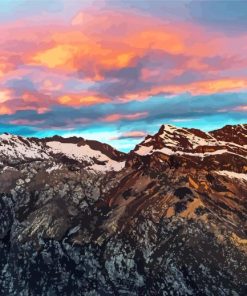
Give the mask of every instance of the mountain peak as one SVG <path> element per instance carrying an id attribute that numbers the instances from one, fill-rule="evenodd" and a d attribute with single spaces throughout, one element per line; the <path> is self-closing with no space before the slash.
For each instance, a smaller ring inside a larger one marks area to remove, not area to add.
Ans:
<path id="1" fill-rule="evenodd" d="M 195 157 L 207 157 L 211 155 L 222 154 L 226 153 L 234 155 L 246 155 L 247 135 L 247 125 L 226 126 L 218 130 L 210 132 L 204 132 L 198 129 L 192 128 L 182 128 L 170 125 L 171 124 L 163 124 L 155 135 L 146 137 L 144 141 L 137 145 L 133 151 L 135 153 L 142 156 L 151 155 L 154 153 L 159 153 L 167 155 L 181 155 Z"/>
<path id="2" fill-rule="evenodd" d="M 180 128 L 170 124 L 162 124 L 159 131 L 162 132 L 162 131 L 173 132 L 173 131 L 178 129 Z"/>

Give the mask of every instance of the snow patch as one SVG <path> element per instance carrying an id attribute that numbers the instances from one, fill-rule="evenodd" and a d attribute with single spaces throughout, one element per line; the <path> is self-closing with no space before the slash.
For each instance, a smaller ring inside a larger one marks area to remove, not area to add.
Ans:
<path id="1" fill-rule="evenodd" d="M 57 165 L 59 164 L 55 165 L 51 167 L 46 170 L 49 174 L 50 173 L 55 170 L 59 170 L 58 169 L 62 168 L 62 165 Z"/>
<path id="2" fill-rule="evenodd" d="M 26 159 L 49 159 L 49 155 L 44 151 L 42 146 L 36 143 L 25 138 L 19 138 L 19 137 L 7 134 L 4 134 L 0 135 L 0 155 L 9 159 L 17 159 L 21 160 Z"/>
<path id="3" fill-rule="evenodd" d="M 146 155 L 151 154 L 149 153 L 153 152 L 153 146 L 140 146 L 136 152 L 135 150 L 135 153 L 143 156 Z"/>
<path id="4" fill-rule="evenodd" d="M 225 176 L 232 178 L 239 179 L 239 180 L 243 180 L 247 181 L 247 174 L 242 173 L 238 173 L 225 170 L 221 171 L 216 171 L 217 174 Z"/>
<path id="5" fill-rule="evenodd" d="M 51 148 L 54 153 L 61 153 L 72 159 L 79 161 L 85 161 L 89 163 L 90 165 L 89 169 L 90 168 L 96 171 L 112 171 L 110 170 L 118 171 L 122 169 L 125 165 L 125 162 L 119 162 L 111 159 L 101 152 L 97 150 L 92 149 L 89 145 L 78 146 L 77 144 L 69 143 L 63 143 L 56 141 L 50 141 L 52 142 L 47 142 L 47 145 Z M 101 164 L 97 164 L 95 163 L 94 158 L 98 161 L 103 163 Z"/>

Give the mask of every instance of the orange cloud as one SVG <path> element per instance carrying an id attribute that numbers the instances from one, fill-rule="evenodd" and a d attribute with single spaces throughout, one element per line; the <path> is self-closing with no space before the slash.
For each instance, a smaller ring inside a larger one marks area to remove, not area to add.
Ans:
<path id="1" fill-rule="evenodd" d="M 109 102 L 109 99 L 96 94 L 87 93 L 84 93 L 80 94 L 71 94 L 60 96 L 57 101 L 62 105 L 73 106 L 87 106 L 92 105 Z"/>
<path id="2" fill-rule="evenodd" d="M 42 94 L 36 91 L 28 91 L 24 90 L 22 94 L 17 92 L 16 94 L 14 90 L 6 89 L 2 89 L 4 90 L 0 90 L 0 114 L 3 115 L 8 114 L 8 115 L 16 113 L 17 111 L 32 110 L 36 111 L 39 115 L 46 112 L 50 110 L 50 105 L 52 104 L 49 97 Z"/>
<path id="3" fill-rule="evenodd" d="M 85 11 L 77 14 L 72 21 L 72 25 L 52 32 L 49 47 L 45 48 L 30 56 L 30 63 L 44 66 L 52 70 L 60 71 L 69 74 L 81 75 L 83 80 L 102 81 L 109 79 L 106 73 L 131 67 L 135 69 L 139 60 L 152 50 L 156 50 L 175 55 L 182 55 L 187 57 L 187 61 L 180 65 L 176 65 L 165 74 L 162 82 L 161 68 L 157 65 L 150 69 L 143 66 L 140 72 L 141 81 L 149 82 L 157 79 L 161 81 L 159 86 L 155 85 L 148 90 L 137 89 L 135 93 L 126 89 L 126 93 L 120 97 L 127 99 L 141 99 L 146 96 L 150 96 L 162 92 L 178 93 L 188 91 L 192 93 L 214 93 L 224 91 L 240 89 L 246 85 L 244 79 L 224 79 L 212 80 L 204 79 L 200 81 L 176 84 L 167 81 L 180 75 L 187 69 L 211 74 L 210 66 L 202 61 L 203 57 L 218 55 L 220 50 L 226 51 L 230 41 L 228 37 L 210 34 L 200 27 L 191 24 L 179 23 L 172 26 L 164 21 L 147 16 L 121 11 L 105 11 L 103 15 L 97 11 Z M 99 99 L 94 96 L 82 99 L 78 96 L 63 95 L 57 101 L 64 105 L 90 105 L 107 99 Z M 191 31 L 196 39 L 191 40 Z M 215 72 L 215 67 L 211 68 Z"/>
<path id="4" fill-rule="evenodd" d="M 235 91 L 240 90 L 247 89 L 247 79 L 238 78 L 232 79 L 224 79 L 208 80 L 190 83 L 178 85 L 164 85 L 151 87 L 148 90 L 140 91 L 137 93 L 127 93 L 123 99 L 124 100 L 135 100 L 137 99 L 142 100 L 152 96 L 158 95 L 162 93 L 180 94 L 182 93 L 189 92 L 194 95 L 202 95 L 226 92 L 231 91 Z"/>
<path id="5" fill-rule="evenodd" d="M 39 64 L 47 67 L 52 69 L 61 67 L 63 68 L 66 64 L 66 70 L 73 70 L 76 68 L 73 64 L 73 54 L 75 54 L 77 50 L 78 49 L 74 47 L 67 44 L 63 44 L 59 45 L 56 45 L 53 47 L 43 51 L 39 52 L 32 57 L 32 61 L 36 64 Z"/>
<path id="6" fill-rule="evenodd" d="M 5 89 L 1 90 L 0 88 L 0 103 L 3 103 L 9 100 L 10 100 L 11 96 L 11 91 L 9 89 Z"/>
<path id="7" fill-rule="evenodd" d="M 0 61 L 0 78 L 3 77 L 4 77 L 5 73 L 9 71 L 11 68 L 12 70 L 12 66 L 6 63 Z"/>
<path id="8" fill-rule="evenodd" d="M 13 110 L 10 110 L 12 109 L 4 105 L 0 104 L 0 115 L 9 115 L 14 113 Z"/>
<path id="9" fill-rule="evenodd" d="M 208 31 L 197 24 L 177 22 L 170 23 L 166 20 L 123 10 L 92 10 L 88 9 L 78 13 L 70 23 L 45 23 L 32 25 L 29 21 L 16 22 L 3 26 L 0 30 L 0 58 L 0 77 L 7 81 L 20 75 L 30 77 L 38 93 L 49 94 L 49 98 L 24 91 L 20 104 L 12 107 L 15 110 L 35 110 L 40 113 L 45 112 L 53 105 L 60 105 L 77 107 L 109 102 L 111 100 L 141 100 L 162 93 L 176 94 L 186 92 L 194 94 L 207 94 L 221 92 L 242 90 L 247 87 L 246 79 L 237 75 L 230 79 L 217 77 L 227 77 L 227 73 L 221 73 L 221 69 L 226 70 L 230 60 L 231 70 L 245 69 L 247 63 L 243 56 L 244 49 L 246 49 L 247 37 L 235 36 L 226 36 L 217 32 Z M 80 82 L 91 82 L 90 90 L 80 94 L 70 93 L 76 90 Z M 204 61 L 206 57 L 222 56 L 226 61 L 216 66 Z M 176 78 L 182 77 L 187 70 L 193 72 L 193 78 L 176 82 Z M 66 80 L 77 79 L 77 85 L 71 89 L 66 89 Z M 36 74 L 37 68 L 44 77 L 41 84 Z M 48 74 L 57 75 L 54 82 L 48 78 Z M 8 96 L 0 94 L 0 99 L 3 103 Z M 8 111 L 6 105 L 2 110 Z M 104 91 L 107 86 L 110 91 Z M 173 56 L 175 61 L 170 63 Z M 111 120 L 111 117 L 105 119 Z"/>
<path id="10" fill-rule="evenodd" d="M 164 27 L 163 29 L 159 29 L 159 30 L 156 29 L 138 32 L 129 37 L 126 41 L 130 46 L 134 46 L 138 49 L 142 49 L 145 51 L 151 48 L 155 50 L 162 50 L 169 53 L 176 54 L 184 52 L 184 41 L 181 35 L 177 34 L 170 28 Z"/>
<path id="11" fill-rule="evenodd" d="M 191 84 L 191 92 L 197 94 L 197 93 L 206 94 L 216 93 L 221 92 L 232 91 L 240 89 L 246 89 L 247 87 L 247 79 L 243 79 L 239 78 L 240 79 L 235 78 L 232 79 L 220 79 L 216 80 L 199 82 Z"/>
<path id="12" fill-rule="evenodd" d="M 75 72 L 81 69 L 86 77 L 95 80 L 100 80 L 104 79 L 104 71 L 114 69 L 119 69 L 133 65 L 136 59 L 146 54 L 151 49 L 156 50 L 162 50 L 171 53 L 180 53 L 184 51 L 184 35 L 167 24 L 151 17 L 139 15 L 123 11 L 105 11 L 103 15 L 95 11 L 85 11 L 78 14 L 72 21 L 72 27 L 65 27 L 53 31 L 50 36 L 50 42 L 47 42 L 47 35 L 43 47 L 35 52 L 31 52 L 27 57 L 26 62 L 32 65 L 39 65 L 44 66 L 50 69 L 59 69 L 68 72 Z"/>
<path id="13" fill-rule="evenodd" d="M 104 11 L 104 13 L 100 13 L 95 10 L 88 10 L 77 14 L 72 21 L 72 26 L 63 28 L 60 30 L 52 32 L 49 47 L 44 48 L 33 55 L 30 62 L 53 69 L 58 68 L 68 71 L 76 71 L 80 67 L 85 70 L 90 66 L 95 78 L 99 75 L 100 70 L 125 67 L 131 64 L 135 58 L 142 56 L 151 50 L 159 50 L 174 54 L 181 54 L 192 55 L 196 57 L 207 56 L 218 54 L 219 49 L 228 42 L 227 38 L 213 38 L 212 31 L 210 36 L 201 28 L 191 24 L 179 23 L 172 26 L 164 21 L 148 16 L 140 15 L 124 11 Z M 191 67 L 202 67 L 198 60 L 194 59 L 191 63 Z M 197 42 L 191 40 L 192 33 Z"/>

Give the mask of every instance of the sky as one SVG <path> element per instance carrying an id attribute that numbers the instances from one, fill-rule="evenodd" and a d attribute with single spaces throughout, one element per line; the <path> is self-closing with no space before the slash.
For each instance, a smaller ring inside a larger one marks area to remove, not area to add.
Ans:
<path id="1" fill-rule="evenodd" d="M 172 124 L 177 126 L 199 128 L 206 131 L 219 128 L 227 124 L 247 123 L 247 1 L 209 1 L 121 0 L 0 0 L 0 133 L 6 132 L 26 136 L 44 137 L 58 134 L 66 137 L 79 136 L 108 143 L 122 151 L 129 151 L 148 134 L 154 134 L 162 124 Z"/>

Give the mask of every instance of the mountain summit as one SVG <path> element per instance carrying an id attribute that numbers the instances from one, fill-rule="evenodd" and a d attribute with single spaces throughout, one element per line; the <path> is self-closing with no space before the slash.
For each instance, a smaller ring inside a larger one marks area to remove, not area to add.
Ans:
<path id="1" fill-rule="evenodd" d="M 162 125 L 158 133 L 153 136 L 147 136 L 144 141 L 137 145 L 131 153 L 148 158 L 153 159 L 153 163 L 158 161 L 157 166 L 163 165 L 172 160 L 178 167 L 182 166 L 200 169 L 217 170 L 217 169 L 226 170 L 242 173 L 246 173 L 247 141 L 247 125 L 227 126 L 221 129 L 207 133 L 197 129 L 180 128 L 169 125 Z"/>
<path id="2" fill-rule="evenodd" d="M 247 125 L 226 126 L 221 129 L 207 133 L 196 129 L 180 128 L 163 124 L 155 135 L 149 135 L 128 154 L 119 152 L 107 144 L 75 137 L 65 138 L 57 136 L 43 139 L 27 138 L 6 134 L 0 135 L 0 249 L 2 255 L 0 259 L 0 295 L 193 295 L 246 295 L 247 237 Z"/>
<path id="3" fill-rule="evenodd" d="M 226 149 L 230 153 L 232 149 L 237 149 L 238 147 L 241 154 L 243 148 L 244 150 L 247 141 L 246 137 L 247 131 L 247 125 L 227 126 L 219 130 L 209 132 L 209 133 L 196 129 L 180 128 L 170 125 L 162 125 L 158 133 L 153 136 L 147 136 L 143 142 L 138 145 L 134 150 L 136 154 L 145 155 L 156 152 L 161 152 L 165 154 L 194 154 L 195 156 L 199 153 L 208 155 L 216 152 L 219 153 L 224 153 Z"/>

